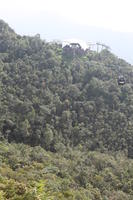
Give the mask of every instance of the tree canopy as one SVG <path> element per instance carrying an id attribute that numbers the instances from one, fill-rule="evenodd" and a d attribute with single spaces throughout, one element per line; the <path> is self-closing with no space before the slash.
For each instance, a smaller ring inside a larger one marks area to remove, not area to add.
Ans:
<path id="1" fill-rule="evenodd" d="M 16 143 L 22 143 L 26 145 L 30 145 L 30 151 L 41 147 L 41 152 L 35 150 L 35 153 L 29 155 L 31 160 L 33 155 L 33 161 L 38 157 L 37 163 L 42 162 L 44 150 L 52 152 L 51 155 L 58 154 L 64 159 L 71 159 L 64 164 L 67 166 L 70 161 L 74 173 L 68 170 L 62 172 L 60 171 L 58 175 L 64 183 L 64 187 L 68 187 L 70 180 L 68 177 L 72 176 L 71 184 L 75 188 L 79 187 L 74 183 L 85 189 L 79 193 L 77 189 L 75 194 L 71 194 L 71 190 L 62 193 L 66 199 L 82 199 L 82 193 L 87 194 L 85 191 L 89 188 L 92 192 L 83 198 L 84 199 L 131 199 L 133 192 L 133 181 L 130 165 L 130 160 L 133 156 L 133 70 L 132 66 L 125 61 L 119 58 L 106 49 L 98 53 L 94 51 L 84 50 L 80 47 L 74 48 L 67 46 L 63 48 L 61 44 L 56 42 L 47 42 L 41 39 L 39 34 L 32 36 L 21 36 L 15 33 L 4 21 L 0 20 L 0 138 L 10 143 L 14 142 L 12 149 Z M 122 162 L 115 164 L 115 170 L 112 163 L 116 162 L 115 157 L 108 157 L 108 153 L 114 155 L 119 153 L 126 157 L 128 165 L 125 172 L 119 166 L 119 163 L 122 168 Z M 7 189 L 0 189 L 2 198 L 13 199 L 17 199 L 18 194 L 11 194 L 16 196 L 8 196 L 7 191 L 14 190 L 10 185 L 10 179 L 6 183 Z M 20 163 L 14 155 L 13 163 L 6 162 L 13 162 L 11 158 L 5 162 L 5 157 L 2 157 L 11 175 L 16 168 L 14 165 Z M 50 179 L 58 172 L 57 163 L 53 164 L 51 159 L 52 166 L 49 164 L 44 171 L 51 173 L 55 173 Z M 122 86 L 118 86 L 117 79 L 120 74 L 123 74 L 126 80 L 126 84 Z M 41 175 L 34 174 L 39 177 L 38 182 L 38 191 L 41 191 L 46 183 L 41 181 Z M 76 153 L 81 155 L 84 159 L 75 160 Z M 20 199 L 37 199 L 27 195 Z M 26 186 L 20 185 L 20 188 L 24 191 Z M 103 189 L 109 181 L 107 188 L 108 192 Z M 17 182 L 13 182 L 12 187 L 16 187 Z M 96 152 L 89 154 L 89 160 L 87 156 L 90 151 Z M 96 169 L 95 173 L 92 172 L 94 165 Z M 123 180 L 120 173 L 125 174 Z M 17 150 L 19 154 L 22 154 L 21 150 Z M 36 164 L 35 171 L 38 166 L 43 165 Z M 66 149 L 69 149 L 67 156 Z M 102 157 L 102 153 L 107 158 Z M 61 183 L 59 179 L 59 188 Z M 55 199 L 52 196 L 48 198 Z M 25 164 L 28 165 L 28 160 Z M 62 197 L 56 199 L 64 198 Z"/>

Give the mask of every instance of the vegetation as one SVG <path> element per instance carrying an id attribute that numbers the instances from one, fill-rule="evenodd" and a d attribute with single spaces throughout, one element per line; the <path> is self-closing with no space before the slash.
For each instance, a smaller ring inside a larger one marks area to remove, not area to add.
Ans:
<path id="1" fill-rule="evenodd" d="M 66 148 L 63 153 L 53 153 L 45 151 L 44 149 L 38 146 L 32 147 L 22 144 L 9 143 L 5 142 L 0 142 L 0 163 L 1 161 L 0 170 L 0 194 L 1 199 L 26 200 L 36 200 L 40 199 L 47 200 L 56 200 L 60 199 L 65 200 L 65 199 L 76 200 L 96 200 L 113 199 L 120 200 L 125 199 L 132 200 L 133 194 L 133 160 L 128 159 L 123 155 L 119 153 L 114 156 L 106 154 L 95 152 L 85 152 L 80 149 L 76 149 Z"/>
<path id="2" fill-rule="evenodd" d="M 75 49 L 68 46 L 63 49 L 61 44 L 55 42 L 49 43 L 40 39 L 39 33 L 35 37 L 25 36 L 21 36 L 15 33 L 4 21 L 0 20 L 0 136 L 1 140 L 0 147 L 0 199 L 19 200 L 54 200 L 59 199 L 82 200 L 131 200 L 133 197 L 133 124 L 133 89 L 132 66 L 121 59 L 120 59 L 107 50 L 104 50 L 99 53 L 79 48 Z M 121 72 L 127 80 L 124 86 L 117 85 L 117 78 Z"/>

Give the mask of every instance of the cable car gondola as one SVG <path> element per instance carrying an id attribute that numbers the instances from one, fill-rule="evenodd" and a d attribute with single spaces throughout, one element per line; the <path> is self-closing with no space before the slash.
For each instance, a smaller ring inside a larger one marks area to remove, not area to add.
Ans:
<path id="1" fill-rule="evenodd" d="M 120 75 L 118 78 L 118 85 L 124 85 L 126 83 L 125 79 L 123 75 Z"/>

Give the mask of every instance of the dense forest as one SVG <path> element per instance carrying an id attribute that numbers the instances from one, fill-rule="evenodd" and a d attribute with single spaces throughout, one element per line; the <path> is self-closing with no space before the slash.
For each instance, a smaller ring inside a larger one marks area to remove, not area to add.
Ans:
<path id="1" fill-rule="evenodd" d="M 133 67 L 125 61 L 119 58 L 106 49 L 100 52 L 92 51 L 88 49 L 84 50 L 81 47 L 73 48 L 68 45 L 64 47 L 58 42 L 47 42 L 41 39 L 39 34 L 32 36 L 21 36 L 15 33 L 4 21 L 0 20 L 0 141 L 0 200 L 66 200 L 132 200 L 133 198 L 133 84 Z M 120 74 L 124 74 L 126 80 L 126 84 L 122 86 L 118 85 L 117 79 Z"/>

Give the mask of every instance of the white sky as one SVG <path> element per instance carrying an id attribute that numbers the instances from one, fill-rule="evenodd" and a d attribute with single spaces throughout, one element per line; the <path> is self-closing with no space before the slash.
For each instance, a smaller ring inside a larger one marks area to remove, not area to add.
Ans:
<path id="1" fill-rule="evenodd" d="M 117 31 L 126 32 L 133 32 L 133 0 L 0 0 L 0 18 L 6 20 L 9 24 L 10 25 L 9 21 L 12 20 L 26 20 L 26 18 L 32 18 L 32 16 L 36 16 L 38 12 L 44 12 L 52 13 L 56 14 L 62 18 L 62 19 L 65 18 L 74 22 L 78 24 L 86 25 L 91 26 L 102 27 L 113 30 Z"/>

